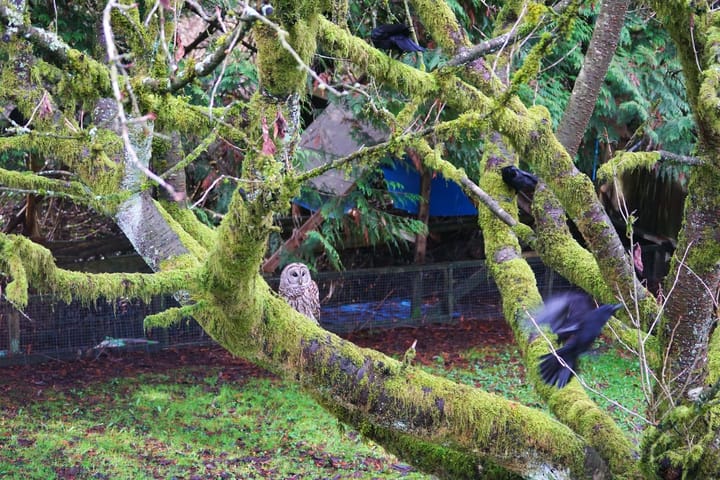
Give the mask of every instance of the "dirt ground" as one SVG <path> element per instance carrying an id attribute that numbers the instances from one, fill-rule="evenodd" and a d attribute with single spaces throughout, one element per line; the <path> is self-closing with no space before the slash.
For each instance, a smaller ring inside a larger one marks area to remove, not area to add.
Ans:
<path id="1" fill-rule="evenodd" d="M 152 352 L 111 350 L 101 357 L 72 361 L 53 361 L 38 364 L 0 367 L 0 395 L 11 391 L 15 398 L 25 395 L 31 398 L 46 389 L 61 390 L 75 388 L 88 383 L 105 381 L 115 377 L 132 376 L 144 373 L 161 373 L 180 368 L 209 367 L 221 367 L 221 377 L 227 382 L 240 381 L 249 377 L 266 377 L 272 374 L 250 363 L 235 357 L 219 346 L 189 347 Z M 462 320 L 457 325 L 429 326 L 370 332 L 366 331 L 343 336 L 360 346 L 372 348 L 391 355 L 402 355 L 417 338 L 416 363 L 431 364 L 435 356 L 442 355 L 445 366 L 463 366 L 466 362 L 459 353 L 475 346 L 489 346 L 514 342 L 511 332 L 503 320 L 489 321 Z"/>

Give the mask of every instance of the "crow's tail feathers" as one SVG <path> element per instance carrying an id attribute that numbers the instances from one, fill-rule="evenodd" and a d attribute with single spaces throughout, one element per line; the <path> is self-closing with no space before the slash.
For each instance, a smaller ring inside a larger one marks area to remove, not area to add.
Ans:
<path id="1" fill-rule="evenodd" d="M 417 44 L 411 39 L 405 36 L 400 35 L 392 36 L 392 39 L 399 49 L 405 52 L 421 52 L 425 51 L 425 48 Z"/>
<path id="2" fill-rule="evenodd" d="M 550 385 L 554 385 L 558 388 L 563 388 L 570 380 L 573 374 L 571 370 L 561 364 L 557 357 L 553 353 L 549 353 L 541 357 L 540 374 L 544 382 Z M 563 358 L 566 364 L 575 370 L 574 361 Z"/>

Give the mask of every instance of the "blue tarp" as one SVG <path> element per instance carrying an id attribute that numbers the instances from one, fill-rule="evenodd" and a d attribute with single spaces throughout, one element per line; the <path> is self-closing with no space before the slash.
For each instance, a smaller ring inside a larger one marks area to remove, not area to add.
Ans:
<path id="1" fill-rule="evenodd" d="M 472 216 L 477 215 L 477 209 L 457 184 L 447 180 L 437 172 L 431 182 L 430 205 L 430 216 Z M 391 166 L 382 167 L 386 180 L 396 184 L 400 184 L 403 188 L 397 189 L 391 188 L 390 191 L 396 207 L 413 214 L 418 214 L 418 202 L 413 199 L 408 199 L 406 194 L 418 195 L 420 191 L 420 174 L 409 161 L 396 159 Z"/>
<path id="2" fill-rule="evenodd" d="M 431 314 L 443 316 L 447 313 L 437 309 L 438 305 L 430 303 L 422 303 L 420 311 L 421 319 L 412 319 L 411 300 L 396 298 L 377 302 L 356 303 L 334 306 L 323 306 L 321 314 L 321 325 L 331 331 L 343 332 L 375 327 L 379 328 L 408 325 L 418 325 Z M 459 319 L 463 316 L 457 311 L 451 314 L 451 319 Z"/>
<path id="3" fill-rule="evenodd" d="M 396 159 L 393 164 L 381 167 L 386 180 L 391 183 L 390 192 L 395 208 L 414 214 L 418 214 L 418 203 L 416 199 L 420 192 L 420 175 L 411 163 L 406 159 Z M 431 182 L 430 209 L 430 216 L 437 217 L 464 216 L 477 216 L 477 209 L 457 184 L 447 180 L 437 172 Z M 300 197 L 294 200 L 294 203 L 315 212 L 328 198 L 326 195 L 313 199 Z M 345 212 L 349 211 L 353 205 L 345 205 Z"/>

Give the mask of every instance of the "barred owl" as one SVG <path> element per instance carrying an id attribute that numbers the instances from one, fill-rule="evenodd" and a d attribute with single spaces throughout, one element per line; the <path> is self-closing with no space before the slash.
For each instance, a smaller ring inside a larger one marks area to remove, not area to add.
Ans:
<path id="1" fill-rule="evenodd" d="M 307 266 L 301 263 L 291 263 L 286 266 L 281 273 L 279 289 L 279 293 L 288 303 L 292 307 L 299 312 L 319 323 L 320 311 L 319 293 L 317 285 L 311 278 L 309 270 Z"/>

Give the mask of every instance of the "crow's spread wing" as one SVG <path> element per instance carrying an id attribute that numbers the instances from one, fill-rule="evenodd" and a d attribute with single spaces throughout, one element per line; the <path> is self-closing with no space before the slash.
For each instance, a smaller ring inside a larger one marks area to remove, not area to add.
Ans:
<path id="1" fill-rule="evenodd" d="M 534 317 L 537 323 L 542 324 L 549 324 L 553 333 L 557 334 L 562 342 L 578 331 L 582 326 L 582 321 L 586 313 L 593 309 L 592 303 L 586 295 L 575 293 L 568 293 L 556 296 L 546 301 L 544 307 L 537 312 Z"/>

